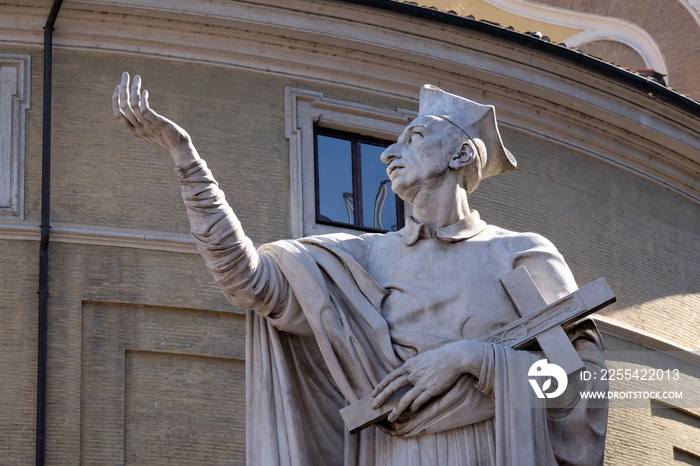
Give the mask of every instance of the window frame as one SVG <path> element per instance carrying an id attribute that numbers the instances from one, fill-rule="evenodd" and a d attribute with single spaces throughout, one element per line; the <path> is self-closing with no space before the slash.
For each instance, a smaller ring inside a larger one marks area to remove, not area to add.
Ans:
<path id="1" fill-rule="evenodd" d="M 392 110 L 326 97 L 324 93 L 289 87 L 285 87 L 285 136 L 289 142 L 290 172 L 290 211 L 291 237 L 298 238 L 313 235 L 344 232 L 353 235 L 365 234 L 367 230 L 359 230 L 350 225 L 327 225 L 316 221 L 315 136 L 313 127 L 317 125 L 326 129 L 358 134 L 364 137 L 387 141 L 395 141 L 400 133 L 417 115 L 416 111 L 399 108 Z M 404 203 L 404 217 L 411 214 L 411 206 Z"/>
<path id="2" fill-rule="evenodd" d="M 314 123 L 314 174 L 315 196 L 315 221 L 319 224 L 355 229 L 365 232 L 385 233 L 391 231 L 362 225 L 364 214 L 364 205 L 362 183 L 363 185 L 362 173 L 361 152 L 360 147 L 362 143 L 383 147 L 387 147 L 393 143 L 387 140 L 350 132 L 327 128 Z M 350 141 L 351 152 L 352 180 L 353 192 L 354 224 L 324 219 L 320 218 L 320 181 L 318 155 L 318 135 Z M 405 224 L 404 211 L 403 207 L 404 203 L 399 197 L 395 195 L 397 230 L 402 228 Z"/>
<path id="3" fill-rule="evenodd" d="M 0 166 L 5 168 L 0 175 L 0 218 L 24 219 L 24 199 L 26 112 L 30 105 L 30 72 L 31 56 L 16 54 L 0 54 L 0 116 L 0 137 L 6 139 L 0 146 Z"/>

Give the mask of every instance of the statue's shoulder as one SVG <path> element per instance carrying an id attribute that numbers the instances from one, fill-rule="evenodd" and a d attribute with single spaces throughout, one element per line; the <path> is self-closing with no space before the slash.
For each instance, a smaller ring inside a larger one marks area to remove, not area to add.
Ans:
<path id="1" fill-rule="evenodd" d="M 552 242 L 542 235 L 534 232 L 518 232 L 509 230 L 489 224 L 485 230 L 476 237 L 481 241 L 487 241 L 491 242 L 495 245 L 505 248 L 514 252 L 520 252 L 530 250 L 547 250 L 553 252 L 557 252 L 556 248 Z"/>
<path id="2" fill-rule="evenodd" d="M 368 233 L 360 235 L 352 235 L 352 234 L 340 232 L 327 234 L 307 236 L 297 241 L 307 244 L 319 244 L 328 246 L 345 247 L 351 247 L 360 246 L 370 243 L 386 235 L 385 234 L 379 233 Z"/>
<path id="3" fill-rule="evenodd" d="M 314 235 L 298 240 L 301 243 L 308 246 L 318 246 L 326 249 L 335 250 L 339 250 L 350 255 L 360 263 L 364 263 L 372 248 L 373 244 L 386 239 L 387 235 L 396 235 L 395 231 L 387 233 L 368 233 L 360 235 L 354 235 L 346 233 L 336 233 L 320 235 Z"/>

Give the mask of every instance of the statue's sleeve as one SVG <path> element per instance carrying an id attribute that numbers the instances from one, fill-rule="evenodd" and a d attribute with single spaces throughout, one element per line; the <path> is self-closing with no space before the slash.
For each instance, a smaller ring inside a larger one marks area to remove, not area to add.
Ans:
<path id="1" fill-rule="evenodd" d="M 570 377 L 567 389 L 561 397 L 548 401 L 548 425 L 552 447 L 559 464 L 568 464 L 582 466 L 603 464 L 603 460 L 607 415 L 607 400 L 589 400 L 581 397 L 580 393 L 586 391 L 608 392 L 607 381 L 582 381 L 580 377 Z M 514 269 L 521 265 L 525 265 L 546 301 L 550 303 L 578 289 L 572 273 L 562 256 L 550 241 L 538 235 L 531 234 L 527 237 L 525 247 L 517 254 L 513 265 Z M 584 319 L 568 332 L 568 336 L 584 363 L 586 370 L 598 372 L 605 367 L 603 340 L 592 320 Z"/>
<path id="2" fill-rule="evenodd" d="M 587 399 L 581 396 L 582 392 L 608 392 L 608 380 L 597 380 L 581 381 L 580 377 L 573 376 L 569 380 L 569 384 L 563 396 L 548 403 L 548 427 L 553 450 L 560 464 L 583 466 L 596 466 L 604 464 L 604 453 L 608 408 L 608 399 Z M 585 319 L 569 332 L 569 337 L 584 363 L 586 370 L 599 372 L 606 367 L 603 353 L 604 347 L 602 338 L 592 320 Z"/>
<path id="3" fill-rule="evenodd" d="M 246 236 L 238 219 L 227 202 L 223 193 L 204 160 L 200 159 L 176 170 L 195 243 L 207 266 L 212 273 L 218 286 L 232 304 L 242 309 L 253 310 L 264 316 L 275 317 L 295 307 L 291 302 L 295 300 L 286 279 L 274 262 L 268 257 L 258 254 L 251 240 Z M 289 312 L 291 320 L 304 318 L 302 312 Z M 288 322 L 289 326 L 294 328 L 295 322 Z M 309 327 L 302 322 L 296 322 L 304 327 Z"/>

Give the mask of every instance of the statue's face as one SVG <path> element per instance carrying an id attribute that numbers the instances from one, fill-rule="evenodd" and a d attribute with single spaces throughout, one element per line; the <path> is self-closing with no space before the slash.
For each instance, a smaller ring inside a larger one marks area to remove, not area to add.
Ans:
<path id="1" fill-rule="evenodd" d="M 405 201 L 411 203 L 418 193 L 435 189 L 447 180 L 451 171 L 449 164 L 455 153 L 459 151 L 461 134 L 458 129 L 445 120 L 435 116 L 421 116 L 408 125 L 398 139 L 396 143 L 388 147 L 381 155 L 381 160 L 388 165 L 387 173 L 392 183 L 392 190 Z"/>

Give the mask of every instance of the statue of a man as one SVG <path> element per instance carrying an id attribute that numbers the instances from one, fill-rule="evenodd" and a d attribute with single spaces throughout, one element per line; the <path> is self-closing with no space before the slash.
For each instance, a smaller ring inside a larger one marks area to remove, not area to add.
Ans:
<path id="1" fill-rule="evenodd" d="M 114 115 L 135 134 L 169 151 L 174 161 L 195 242 L 224 295 L 236 306 L 249 310 L 247 338 L 247 452 L 249 464 L 444 464 L 507 465 L 602 464 L 607 414 L 604 403 L 594 406 L 577 396 L 561 397 L 555 405 L 523 406 L 514 389 L 527 383 L 527 369 L 538 359 L 533 354 L 479 341 L 483 336 L 520 317 L 498 280 L 506 273 L 524 264 L 548 303 L 578 289 L 566 262 L 548 240 L 533 233 L 514 233 L 485 223 L 469 206 L 468 196 L 483 178 L 515 169 L 515 159 L 502 144 L 493 107 L 478 104 L 427 85 L 421 90 L 419 115 L 382 155 L 394 192 L 413 207 L 401 231 L 357 236 L 334 234 L 264 245 L 256 251 L 184 129 L 150 109 L 138 75 L 130 87 L 127 73 L 113 95 Z M 376 408 L 401 388 L 400 401 L 387 420 L 352 435 L 345 429 L 338 410 L 372 393 Z M 601 338 L 591 321 L 584 321 L 568 335 L 589 369 L 604 366 Z M 595 381 L 571 380 L 576 389 L 595 389 Z"/>

